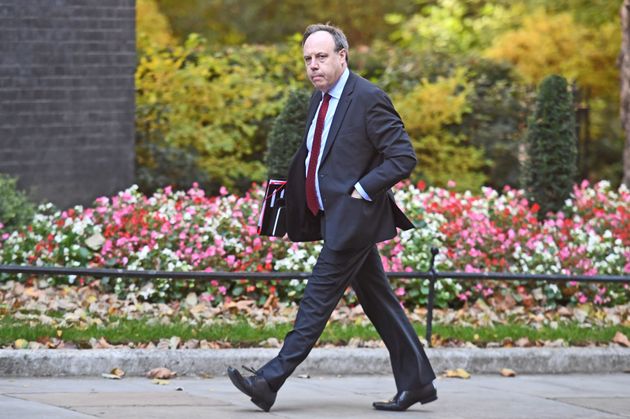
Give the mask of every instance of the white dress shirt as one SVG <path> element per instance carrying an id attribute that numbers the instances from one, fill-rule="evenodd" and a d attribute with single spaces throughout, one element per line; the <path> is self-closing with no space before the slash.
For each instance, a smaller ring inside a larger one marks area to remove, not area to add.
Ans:
<path id="1" fill-rule="evenodd" d="M 346 68 L 339 79 L 333 87 L 327 92 L 331 97 L 326 115 L 322 132 L 321 143 L 315 176 L 315 183 L 318 202 L 320 210 L 324 210 L 323 203 L 320 192 L 318 172 L 321 160 L 334 115 L 342 93 L 349 76 L 349 70 Z M 307 136 L 307 145 L 308 153 L 305 161 L 306 173 L 308 173 L 308 168 L 316 124 L 323 99 L 323 93 L 316 113 L 309 128 Z M 357 181 L 355 188 L 364 199 L 371 200 L 369 196 Z"/>

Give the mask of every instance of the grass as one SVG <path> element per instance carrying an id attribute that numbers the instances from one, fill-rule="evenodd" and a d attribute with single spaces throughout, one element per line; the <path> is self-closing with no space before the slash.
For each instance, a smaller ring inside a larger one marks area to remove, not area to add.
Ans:
<path id="1" fill-rule="evenodd" d="M 62 328 L 46 325 L 30 325 L 26 322 L 8 316 L 0 319 L 0 345 L 11 345 L 15 340 L 40 341 L 60 336 L 65 342 L 72 342 L 85 347 L 90 338 L 105 338 L 110 344 L 119 344 L 156 342 L 160 339 L 178 336 L 184 341 L 191 339 L 229 342 L 234 346 L 254 346 L 271 337 L 282 339 L 291 329 L 292 324 L 284 323 L 254 327 L 243 320 L 232 324 L 220 323 L 196 327 L 185 323 L 175 323 L 164 325 L 144 320 L 114 319 L 105 326 L 75 327 Z M 590 343 L 609 343 L 618 330 L 630 337 L 630 326 L 618 326 L 580 328 L 575 322 L 553 329 L 547 326 L 536 329 L 530 326 L 519 324 L 498 325 L 493 327 L 447 326 L 434 324 L 433 333 L 439 340 L 445 340 L 471 342 L 481 346 L 491 342 L 501 342 L 505 339 L 517 340 L 526 336 L 530 341 L 562 339 L 569 344 L 578 346 Z M 320 339 L 320 343 L 346 344 L 351 338 L 358 338 L 362 340 L 375 340 L 379 338 L 373 326 L 352 325 L 344 325 L 337 323 L 329 323 Z M 420 337 L 425 335 L 424 324 L 413 324 Z"/>

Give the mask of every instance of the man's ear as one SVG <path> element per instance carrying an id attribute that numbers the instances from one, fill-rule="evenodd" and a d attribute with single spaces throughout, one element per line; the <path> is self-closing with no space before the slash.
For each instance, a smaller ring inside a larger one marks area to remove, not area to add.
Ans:
<path id="1" fill-rule="evenodd" d="M 347 50 L 344 48 L 339 52 L 343 62 L 347 62 Z"/>

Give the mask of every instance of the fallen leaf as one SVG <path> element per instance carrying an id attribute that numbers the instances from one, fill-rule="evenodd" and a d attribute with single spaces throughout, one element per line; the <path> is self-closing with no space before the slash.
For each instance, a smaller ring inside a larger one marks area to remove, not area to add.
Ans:
<path id="1" fill-rule="evenodd" d="M 111 374 L 115 375 L 121 378 L 125 375 L 125 371 L 117 367 L 111 370 L 110 373 Z"/>
<path id="2" fill-rule="evenodd" d="M 356 337 L 352 337 L 347 344 L 346 347 L 355 348 L 357 348 L 361 346 L 362 341 L 360 338 Z"/>
<path id="3" fill-rule="evenodd" d="M 199 340 L 195 339 L 193 339 L 186 341 L 182 346 L 183 348 L 188 349 L 195 349 L 199 348 Z"/>
<path id="4" fill-rule="evenodd" d="M 37 342 L 32 341 L 28 343 L 28 349 L 41 349 L 45 348 L 45 346 L 38 342 Z"/>
<path id="5" fill-rule="evenodd" d="M 500 374 L 504 377 L 515 377 L 516 375 L 515 371 L 511 369 L 507 368 L 503 368 L 500 370 Z"/>
<path id="6" fill-rule="evenodd" d="M 16 341 L 15 339 L 14 345 L 15 349 L 24 349 L 28 348 L 29 343 L 27 340 L 23 339 L 17 339 Z"/>
<path id="7" fill-rule="evenodd" d="M 102 372 L 102 377 L 108 379 L 120 380 L 121 378 L 122 377 L 115 374 L 103 373 Z"/>
<path id="8" fill-rule="evenodd" d="M 445 377 L 450 378 L 457 378 L 468 379 L 472 376 L 467 371 L 461 368 L 459 368 L 455 370 L 446 370 L 445 373 Z"/>
<path id="9" fill-rule="evenodd" d="M 565 341 L 561 338 L 560 338 L 553 341 L 544 341 L 544 346 L 547 347 L 564 347 L 568 346 Z"/>
<path id="10" fill-rule="evenodd" d="M 626 347 L 630 347 L 630 341 L 626 335 L 619 331 L 617 331 L 612 341 L 615 343 L 619 344 Z"/>
<path id="11" fill-rule="evenodd" d="M 185 302 L 189 307 L 193 307 L 197 305 L 198 303 L 198 299 L 197 295 L 193 292 L 192 292 L 188 294 L 185 300 Z"/>
<path id="12" fill-rule="evenodd" d="M 153 384 L 160 385 L 167 385 L 171 382 L 169 380 L 163 379 L 153 379 L 152 382 Z"/>
<path id="13" fill-rule="evenodd" d="M 530 340 L 527 338 L 529 337 L 524 337 L 520 338 L 514 342 L 514 346 L 519 347 L 527 347 L 532 346 Z"/>
<path id="14" fill-rule="evenodd" d="M 109 344 L 104 337 L 101 337 L 98 341 L 94 338 L 90 338 L 90 345 L 91 345 L 93 349 L 108 349 L 113 348 L 113 345 Z"/>
<path id="15" fill-rule="evenodd" d="M 164 350 L 166 350 L 170 348 L 170 340 L 168 339 L 163 338 L 161 339 L 160 339 L 157 345 L 157 349 Z"/>
<path id="16" fill-rule="evenodd" d="M 169 349 L 177 349 L 181 342 L 181 338 L 177 336 L 174 336 L 170 338 L 169 343 Z"/>
<path id="17" fill-rule="evenodd" d="M 167 368 L 161 367 L 159 368 L 155 368 L 149 371 L 146 375 L 148 378 L 161 379 L 168 379 L 173 377 L 177 374 Z"/>
<path id="18" fill-rule="evenodd" d="M 277 348 L 281 347 L 281 345 L 278 339 L 274 337 L 267 338 L 269 339 L 264 340 L 259 343 L 259 346 L 267 348 Z"/>

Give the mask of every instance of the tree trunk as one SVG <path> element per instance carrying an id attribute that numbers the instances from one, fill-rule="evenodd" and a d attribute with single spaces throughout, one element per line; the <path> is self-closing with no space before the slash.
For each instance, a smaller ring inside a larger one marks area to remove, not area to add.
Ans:
<path id="1" fill-rule="evenodd" d="M 623 155 L 623 176 L 622 183 L 630 188 L 630 0 L 624 0 L 620 10 L 622 30 L 622 41 L 620 59 L 620 113 L 621 121 L 625 134 L 625 143 Z"/>

